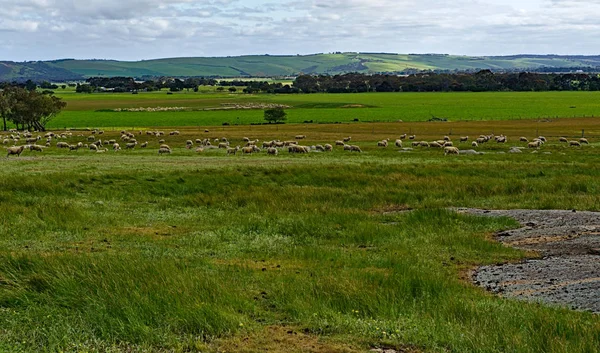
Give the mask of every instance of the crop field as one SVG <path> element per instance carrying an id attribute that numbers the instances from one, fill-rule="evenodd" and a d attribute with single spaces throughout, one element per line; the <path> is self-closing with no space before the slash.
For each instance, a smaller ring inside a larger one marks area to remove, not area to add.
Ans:
<path id="1" fill-rule="evenodd" d="M 518 226 L 511 218 L 486 218 L 455 213 L 450 207 L 600 210 L 600 122 L 595 117 L 544 120 L 214 126 L 202 120 L 202 127 L 187 127 L 176 117 L 183 113 L 157 113 L 157 120 L 127 121 L 127 125 L 109 114 L 105 124 L 101 118 L 105 112 L 89 113 L 91 126 L 126 126 L 147 148 L 103 153 L 55 148 L 56 141 L 89 143 L 87 129 L 72 130 L 72 137 L 54 141 L 42 152 L 27 151 L 4 159 L 0 170 L 0 352 L 365 352 L 375 348 L 392 349 L 398 352 L 597 352 L 600 346 L 600 317 L 562 307 L 510 300 L 486 292 L 472 284 L 469 273 L 478 265 L 514 262 L 537 255 L 507 247 L 493 240 L 492 233 Z M 233 146 L 242 144 L 243 136 L 263 140 L 293 140 L 299 134 L 306 135 L 305 145 L 332 143 L 349 135 L 364 153 L 353 153 L 336 146 L 331 153 L 290 154 L 283 150 L 276 157 L 262 153 L 228 156 L 223 149 L 206 149 L 200 153 L 186 147 L 186 140 L 228 138 Z M 416 134 L 416 140 L 436 140 L 448 134 L 459 148 L 458 135 L 505 134 L 510 138 L 506 144 L 491 142 L 477 148 L 484 155 L 444 155 L 442 149 L 415 147 L 413 151 L 400 153 L 398 147 L 377 148 L 376 141 L 390 138 L 391 143 L 403 133 Z M 543 133 L 549 141 L 538 149 L 523 149 L 523 154 L 501 154 L 513 146 L 525 147 L 519 136 L 531 138 Z M 146 124 L 158 126 L 159 116 L 172 126 L 164 129 L 166 137 L 147 136 L 148 128 L 130 128 Z M 558 136 L 579 139 L 583 128 L 590 144 L 574 148 L 558 142 Z M 332 102 L 367 102 L 364 96 L 329 96 Z M 95 138 L 120 140 L 120 130 L 107 129 Z M 158 155 L 159 138 L 172 147 L 172 154 Z M 593 103 L 574 93 L 578 105 L 593 112 Z M 73 110 L 55 120 L 91 110 Z M 302 99 L 325 100 L 323 96 L 303 96 Z M 273 101 L 293 100 L 295 97 L 274 97 Z M 182 134 L 171 136 L 168 132 L 177 129 Z M 403 104 L 382 108 L 391 111 Z M 290 109 L 290 120 L 297 108 Z"/>
<path id="2" fill-rule="evenodd" d="M 287 105 L 288 123 L 301 123 L 311 121 L 315 124 L 324 123 L 387 122 L 403 121 L 408 122 L 423 122 L 435 117 L 454 121 L 483 121 L 591 117 L 600 115 L 600 92 L 527 92 L 461 93 L 376 93 L 354 94 L 260 95 L 217 93 L 206 87 L 202 92 L 179 92 L 168 96 L 165 91 L 136 94 L 77 94 L 71 91 L 56 91 L 68 104 L 66 110 L 48 124 L 55 129 L 91 127 L 116 128 L 180 126 L 212 126 L 263 123 L 263 110 L 255 108 L 267 104 Z M 170 107 L 181 107 L 184 111 L 158 112 L 116 112 L 114 109 Z"/>

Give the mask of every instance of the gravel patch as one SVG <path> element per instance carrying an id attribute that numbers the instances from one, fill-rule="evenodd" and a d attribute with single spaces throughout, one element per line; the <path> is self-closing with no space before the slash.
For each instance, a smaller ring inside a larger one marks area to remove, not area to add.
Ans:
<path id="1" fill-rule="evenodd" d="M 542 259 L 527 260 L 518 264 L 505 264 L 479 267 L 473 275 L 473 281 L 478 285 L 502 296 L 537 302 L 544 302 L 600 314 L 600 212 L 588 212 L 556 210 L 485 210 L 460 208 L 456 212 L 495 217 L 505 216 L 514 218 L 521 224 L 522 228 L 496 233 L 497 240 L 507 245 L 520 249 L 538 252 Z"/>

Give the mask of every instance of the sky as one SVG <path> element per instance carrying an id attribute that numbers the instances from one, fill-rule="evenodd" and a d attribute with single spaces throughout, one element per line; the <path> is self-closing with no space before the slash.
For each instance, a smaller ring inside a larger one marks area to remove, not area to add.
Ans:
<path id="1" fill-rule="evenodd" d="M 212 56 L 231 56 L 253 54 L 302 54 L 342 52 L 435 53 L 467 55 L 558 54 L 600 54 L 600 0 L 278 0 L 0 0 L 0 60 L 23 61 L 49 60 L 62 58 L 136 60 L 172 57 Z"/>

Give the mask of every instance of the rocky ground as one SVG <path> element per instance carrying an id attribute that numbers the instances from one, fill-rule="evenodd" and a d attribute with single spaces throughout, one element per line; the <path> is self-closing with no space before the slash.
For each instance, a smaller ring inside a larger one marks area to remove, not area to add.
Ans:
<path id="1" fill-rule="evenodd" d="M 497 210 L 457 209 L 458 212 L 494 217 L 505 216 L 514 218 L 521 224 L 521 228 L 498 233 L 496 237 L 501 242 L 520 249 L 537 252 L 541 255 L 540 259 L 529 260 L 516 264 L 506 264 L 481 267 L 474 272 L 473 279 L 476 284 L 503 296 L 532 301 L 539 301 L 600 313 L 600 213 L 592 212 L 545 210 Z"/>

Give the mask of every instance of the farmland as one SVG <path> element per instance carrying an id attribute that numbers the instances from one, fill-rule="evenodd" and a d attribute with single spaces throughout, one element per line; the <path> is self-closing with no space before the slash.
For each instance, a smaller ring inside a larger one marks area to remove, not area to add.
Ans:
<path id="1" fill-rule="evenodd" d="M 384 93 L 285 95 L 260 95 L 228 94 L 206 91 L 202 93 L 184 92 L 168 95 L 164 92 L 141 93 L 137 95 L 125 94 L 104 94 L 84 95 L 59 90 L 56 95 L 63 98 L 69 104 L 63 113 L 50 122 L 50 128 L 102 127 L 106 128 L 168 126 L 214 126 L 226 123 L 233 125 L 240 124 L 263 123 L 263 112 L 259 109 L 223 110 L 227 105 L 278 104 L 288 106 L 288 122 L 295 123 L 310 121 L 317 123 L 350 123 L 357 119 L 361 122 L 392 122 L 400 120 L 407 122 L 424 122 L 434 117 L 445 118 L 451 121 L 481 121 L 543 118 L 588 117 L 600 115 L 600 94 L 596 92 L 537 92 L 475 93 Z M 175 112 L 118 112 L 110 111 L 116 108 L 124 109 L 138 107 L 185 107 L 187 111 Z"/>
<path id="2" fill-rule="evenodd" d="M 120 129 L 131 131 L 139 142 L 149 141 L 148 148 L 99 153 L 84 149 L 73 151 L 55 148 L 56 140 L 41 153 L 30 151 L 3 160 L 0 177 L 0 352 L 260 352 L 362 352 L 384 347 L 400 352 L 596 352 L 600 346 L 599 316 L 562 307 L 501 298 L 471 284 L 469 272 L 479 265 L 515 262 L 539 256 L 502 245 L 493 239 L 493 233 L 519 226 L 513 219 L 481 217 L 456 213 L 449 207 L 600 210 L 598 167 L 600 142 L 599 95 L 585 92 L 558 93 L 297 95 L 290 96 L 201 93 L 118 95 L 77 95 L 65 91 L 67 110 L 50 122 L 53 130 L 72 128 L 68 143 L 89 143 L 90 128 L 104 128 L 104 133 L 93 138 L 120 140 Z M 233 146 L 243 143 L 243 138 L 292 140 L 297 135 L 306 135 L 305 145 L 330 143 L 348 136 L 364 153 L 350 153 L 337 145 L 331 153 L 288 154 L 284 149 L 276 156 L 257 154 L 228 156 L 223 149 L 207 149 L 197 154 L 195 140 L 227 137 Z M 506 144 L 490 142 L 477 148 L 482 155 L 445 156 L 442 149 L 419 147 L 401 154 L 397 147 L 378 148 L 375 141 L 390 138 L 391 143 L 403 133 L 416 134 L 416 140 L 433 141 L 447 135 L 462 149 L 457 137 L 494 133 L 509 136 Z M 288 124 L 251 126 L 262 121 L 262 110 L 193 110 L 220 107 L 226 102 L 239 105 L 263 103 L 287 105 Z M 548 144 L 516 154 L 505 154 L 511 146 L 526 147 L 520 136 L 531 138 L 545 134 Z M 184 112 L 112 112 L 111 108 L 190 107 Z M 558 141 L 559 135 L 578 140 L 584 130 L 591 144 L 574 148 Z M 172 147 L 172 154 L 158 156 L 159 138 Z M 167 136 L 146 135 L 147 130 L 163 129 Z M 426 122 L 433 116 L 449 118 L 450 122 Z M 194 148 L 185 148 L 187 139 L 194 141 Z M 291 124 L 313 119 L 313 124 Z"/>

